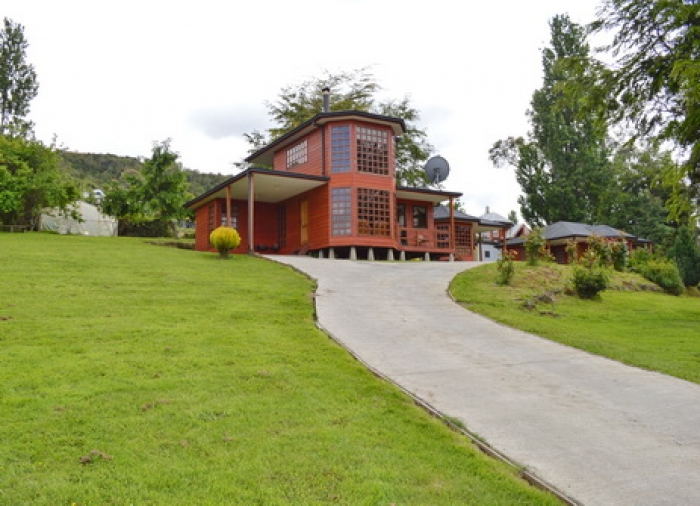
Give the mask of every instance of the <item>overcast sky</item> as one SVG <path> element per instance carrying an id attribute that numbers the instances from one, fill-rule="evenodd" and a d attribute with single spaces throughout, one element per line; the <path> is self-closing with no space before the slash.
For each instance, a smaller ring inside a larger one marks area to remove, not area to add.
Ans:
<path id="1" fill-rule="evenodd" d="M 270 127 L 265 101 L 274 101 L 282 88 L 330 72 L 346 71 L 370 66 L 382 89 L 379 98 L 408 98 L 421 115 L 419 126 L 427 131 L 429 140 L 450 164 L 452 172 L 444 187 L 463 193 L 462 203 L 470 214 L 482 215 L 486 206 L 503 215 L 517 208 L 518 187 L 512 169 L 494 169 L 488 158 L 488 149 L 498 139 L 526 134 L 528 126 L 526 114 L 533 91 L 541 86 L 541 49 L 549 43 L 548 19 L 557 14 L 568 13 L 573 21 L 584 24 L 592 20 L 600 0 L 502 0 L 498 2 L 463 2 L 452 0 L 267 0 L 131 1 L 0 0 L 0 13 L 23 25 L 29 45 L 27 56 L 37 71 L 40 89 L 30 111 L 38 138 L 49 143 L 55 134 L 59 145 L 73 151 L 148 157 L 153 142 L 170 138 L 185 167 L 203 172 L 235 174 L 233 163 L 245 158 L 248 148 L 242 133 Z"/>

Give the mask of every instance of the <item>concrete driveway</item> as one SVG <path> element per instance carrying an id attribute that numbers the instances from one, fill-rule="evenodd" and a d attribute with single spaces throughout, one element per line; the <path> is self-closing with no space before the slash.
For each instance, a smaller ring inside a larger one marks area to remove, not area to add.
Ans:
<path id="1" fill-rule="evenodd" d="M 460 419 L 472 433 L 478 434 L 493 447 L 578 502 L 589 505 L 700 505 L 700 386 L 671 377 L 630 367 L 508 328 L 463 309 L 449 298 L 446 291 L 450 280 L 460 271 L 473 267 L 476 263 L 420 262 L 389 263 L 274 256 L 269 258 L 292 266 L 318 281 L 316 303 L 319 322 L 331 335 L 369 365 L 440 412 Z"/>

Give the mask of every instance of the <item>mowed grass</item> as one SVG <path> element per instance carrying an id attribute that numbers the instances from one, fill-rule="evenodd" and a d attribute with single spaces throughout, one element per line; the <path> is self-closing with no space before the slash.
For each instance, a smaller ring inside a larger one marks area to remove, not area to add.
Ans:
<path id="1" fill-rule="evenodd" d="M 700 384 L 700 297 L 688 295 L 678 297 L 657 292 L 622 289 L 603 291 L 599 300 L 581 300 L 574 296 L 556 295 L 554 303 L 539 303 L 536 309 L 527 310 L 523 305 L 523 301 L 546 292 L 563 288 L 571 277 L 571 267 L 548 264 L 530 268 L 523 263 L 516 263 L 516 273 L 511 287 L 496 285 L 497 273 L 496 264 L 487 264 L 462 273 L 452 282 L 451 291 L 456 300 L 471 310 L 505 324 L 552 340 L 631 365 L 664 373 Z M 612 284 L 619 289 L 651 284 L 637 275 L 615 273 Z"/>
<path id="2" fill-rule="evenodd" d="M 467 440 L 418 408 L 398 389 L 377 379 L 314 326 L 311 282 L 291 269 L 263 260 L 240 255 L 223 262 L 214 255 L 151 245 L 137 239 L 72 237 L 40 234 L 0 234 L 0 504 L 66 505 L 107 504 L 261 504 L 341 504 L 452 505 L 557 504 L 557 500 L 519 480 L 512 469 L 479 453 Z"/>

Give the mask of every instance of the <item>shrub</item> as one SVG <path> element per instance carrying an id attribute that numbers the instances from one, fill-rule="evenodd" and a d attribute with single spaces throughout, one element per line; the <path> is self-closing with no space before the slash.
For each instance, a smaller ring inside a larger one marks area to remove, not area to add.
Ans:
<path id="1" fill-rule="evenodd" d="M 500 285 L 509 285 L 511 282 L 514 275 L 515 267 L 514 258 L 515 260 L 515 252 L 507 251 L 497 260 L 498 277 L 497 282 Z"/>
<path id="2" fill-rule="evenodd" d="M 649 249 L 643 248 L 635 249 L 629 257 L 629 263 L 628 261 L 629 268 L 635 272 L 641 273 L 640 268 L 654 258 L 653 254 L 651 253 Z"/>
<path id="3" fill-rule="evenodd" d="M 597 297 L 601 291 L 607 289 L 609 282 L 608 276 L 604 269 L 598 266 L 575 266 L 572 282 L 575 290 L 580 299 L 593 299 Z"/>
<path id="4" fill-rule="evenodd" d="M 678 233 L 673 246 L 670 252 L 670 256 L 674 259 L 679 271 L 684 284 L 687 287 L 698 285 L 700 282 L 700 250 L 697 245 L 695 234 L 686 226 L 684 226 L 678 229 Z"/>
<path id="5" fill-rule="evenodd" d="M 538 264 L 539 260 L 548 256 L 546 249 L 546 239 L 544 238 L 543 231 L 540 227 L 535 227 L 528 235 L 525 241 L 526 259 L 528 265 L 535 266 Z"/>
<path id="6" fill-rule="evenodd" d="M 234 228 L 223 226 L 217 228 L 211 233 L 209 238 L 210 242 L 219 253 L 222 258 L 227 258 L 229 254 L 230 250 L 234 249 L 240 245 L 241 239 L 239 234 Z"/>
<path id="7" fill-rule="evenodd" d="M 589 250 L 594 252 L 596 256 L 598 265 L 601 267 L 611 265 L 611 250 L 610 243 L 602 237 L 595 235 L 591 235 L 587 240 Z"/>
<path id="8" fill-rule="evenodd" d="M 668 259 L 662 259 L 652 259 L 645 263 L 635 268 L 642 276 L 658 285 L 668 293 L 675 295 L 679 295 L 683 293 L 684 289 L 684 285 L 677 266 L 674 262 Z"/>
<path id="9" fill-rule="evenodd" d="M 579 263 L 578 246 L 575 240 L 569 239 L 566 243 L 565 249 L 569 263 L 574 264 Z"/>
<path id="10" fill-rule="evenodd" d="M 621 238 L 621 242 L 615 242 L 609 243 L 610 256 L 614 269 L 619 272 L 625 271 L 627 269 L 629 254 L 626 242 Z"/>

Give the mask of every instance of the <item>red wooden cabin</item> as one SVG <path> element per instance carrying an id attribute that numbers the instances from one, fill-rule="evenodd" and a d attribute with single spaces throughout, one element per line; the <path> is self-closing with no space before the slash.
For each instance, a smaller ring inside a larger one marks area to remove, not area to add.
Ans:
<path id="1" fill-rule="evenodd" d="M 213 250 L 208 236 L 217 226 L 230 225 L 239 231 L 243 242 L 233 253 L 255 252 L 285 254 L 313 253 L 323 256 L 342 258 L 373 258 L 382 259 L 419 257 L 475 259 L 474 235 L 479 219 L 470 227 L 461 215 L 457 221 L 452 210 L 454 201 L 461 193 L 421 188 L 398 187 L 395 182 L 395 141 L 407 130 L 402 119 L 358 111 L 322 112 L 245 159 L 252 166 L 187 203 L 186 207 L 195 212 L 196 230 L 196 249 L 202 251 Z M 442 211 L 436 223 L 435 206 L 445 201 Z"/>

